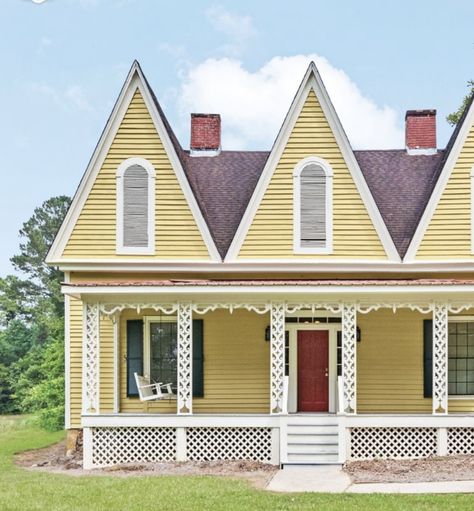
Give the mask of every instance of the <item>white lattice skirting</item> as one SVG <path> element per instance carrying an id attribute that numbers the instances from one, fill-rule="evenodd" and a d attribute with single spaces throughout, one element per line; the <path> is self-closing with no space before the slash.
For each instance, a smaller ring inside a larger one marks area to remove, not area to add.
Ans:
<path id="1" fill-rule="evenodd" d="M 272 463 L 275 458 L 274 449 L 278 448 L 272 441 L 272 428 L 264 427 L 190 427 L 184 428 L 183 445 L 178 445 L 178 428 L 170 427 L 94 427 L 90 429 L 91 447 L 85 446 L 84 460 L 88 459 L 87 468 L 101 467 L 129 463 L 139 463 L 169 461 L 184 459 L 196 461 L 229 460 L 248 460 Z M 185 453 L 184 457 L 178 458 L 178 449 Z M 90 449 L 91 453 L 85 451 Z"/>
<path id="2" fill-rule="evenodd" d="M 474 454 L 474 428 L 458 427 L 448 428 L 447 434 L 448 454 L 452 455 L 461 454 Z"/>
<path id="3" fill-rule="evenodd" d="M 418 458 L 437 455 L 437 428 L 423 427 L 357 427 L 350 429 L 350 442 L 349 459 L 354 460 L 359 460 L 379 458 L 390 458 L 394 459 L 413 458 Z"/>

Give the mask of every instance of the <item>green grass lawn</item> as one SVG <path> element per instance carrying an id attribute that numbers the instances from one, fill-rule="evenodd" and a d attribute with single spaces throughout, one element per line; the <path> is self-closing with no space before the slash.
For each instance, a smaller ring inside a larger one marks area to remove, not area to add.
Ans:
<path id="1" fill-rule="evenodd" d="M 87 511 L 102 510 L 124 511 L 211 510 L 239 511 L 246 510 L 336 510 L 340 511 L 355 510 L 472 510 L 474 506 L 474 496 L 464 495 L 438 496 L 434 495 L 418 496 L 298 494 L 281 495 L 253 489 L 246 482 L 214 477 L 132 477 L 128 478 L 96 476 L 76 477 L 34 472 L 13 466 L 12 459 L 15 452 L 43 447 L 62 439 L 65 434 L 45 432 L 29 424 L 23 417 L 0 417 L 0 511 L 59 510 Z"/>

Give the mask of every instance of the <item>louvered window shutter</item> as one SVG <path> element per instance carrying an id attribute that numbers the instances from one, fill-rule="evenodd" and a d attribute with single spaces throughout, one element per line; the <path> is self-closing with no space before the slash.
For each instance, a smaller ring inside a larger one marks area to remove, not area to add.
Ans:
<path id="1" fill-rule="evenodd" d="M 124 172 L 123 213 L 123 243 L 125 247 L 147 247 L 149 242 L 148 237 L 148 173 L 141 165 L 132 165 Z"/>
<path id="2" fill-rule="evenodd" d="M 301 173 L 300 182 L 300 217 L 301 247 L 324 247 L 326 244 L 326 178 L 324 170 L 318 165 L 314 164 L 310 164 L 305 167 Z"/>

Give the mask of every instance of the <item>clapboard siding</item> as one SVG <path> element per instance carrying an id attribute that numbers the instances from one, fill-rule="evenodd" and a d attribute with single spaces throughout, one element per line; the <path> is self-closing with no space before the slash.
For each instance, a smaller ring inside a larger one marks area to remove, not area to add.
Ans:
<path id="1" fill-rule="evenodd" d="M 416 259 L 450 259 L 471 259 L 473 256 L 471 252 L 471 170 L 474 164 L 474 128 L 472 126 L 463 148 L 456 162 L 449 180 L 440 199 L 417 252 Z"/>
<path id="2" fill-rule="evenodd" d="M 82 395 L 82 338 L 83 334 L 82 323 L 82 319 L 83 310 L 81 301 L 76 299 L 71 298 L 69 310 L 64 312 L 70 315 L 70 422 L 72 428 L 80 427 L 81 423 Z"/>
<path id="3" fill-rule="evenodd" d="M 156 251 L 154 255 L 138 255 L 132 257 L 147 259 L 190 258 L 208 260 L 209 254 L 182 190 L 141 95 L 137 90 L 125 115 L 72 233 L 63 254 L 64 258 L 126 258 L 131 256 L 116 255 L 116 172 L 119 165 L 129 157 L 140 157 L 149 160 L 156 170 L 155 188 L 155 237 Z"/>
<path id="4" fill-rule="evenodd" d="M 269 322 L 269 317 L 245 311 L 236 311 L 232 314 L 222 309 L 202 316 L 194 316 L 204 320 L 204 398 L 193 398 L 193 408 L 195 413 L 267 413 L 269 409 L 269 386 L 270 382 L 269 367 L 269 343 L 264 341 L 265 328 Z M 144 404 L 137 398 L 126 398 L 126 361 L 124 357 L 126 353 L 126 320 L 156 314 L 152 311 L 143 311 L 141 316 L 132 311 L 126 311 L 121 315 L 120 328 L 121 333 L 120 402 L 122 412 L 141 412 L 145 411 L 167 413 L 176 413 L 176 402 L 169 403 L 165 401 L 158 403 Z"/>
<path id="5" fill-rule="evenodd" d="M 353 180 L 340 150 L 315 94 L 312 90 L 307 98 L 260 205 L 240 251 L 239 258 L 326 258 L 330 257 L 343 258 L 386 259 L 386 254 Z M 293 172 L 296 165 L 303 159 L 310 156 L 318 156 L 328 161 L 334 171 L 333 186 L 333 255 L 293 254 Z"/>

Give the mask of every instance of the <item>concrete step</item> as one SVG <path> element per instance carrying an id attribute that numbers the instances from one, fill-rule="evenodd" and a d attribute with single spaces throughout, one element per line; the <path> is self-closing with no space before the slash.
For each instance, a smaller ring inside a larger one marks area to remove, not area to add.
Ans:
<path id="1" fill-rule="evenodd" d="M 290 435 L 296 434 L 295 435 L 307 434 L 314 435 L 338 435 L 338 427 L 331 425 L 298 425 L 288 424 L 287 429 L 287 434 Z"/>
<path id="2" fill-rule="evenodd" d="M 338 445 L 338 435 L 288 435 L 287 440 L 288 445 L 293 444 L 334 444 Z"/>
<path id="3" fill-rule="evenodd" d="M 287 463 L 306 464 L 337 464 L 338 460 L 338 454 L 336 453 L 288 453 L 287 459 Z"/>
<path id="4" fill-rule="evenodd" d="M 312 444 L 288 444 L 287 453 L 288 451 L 288 456 L 295 454 L 333 454 L 338 455 L 338 444 L 328 444 L 324 445 Z"/>

